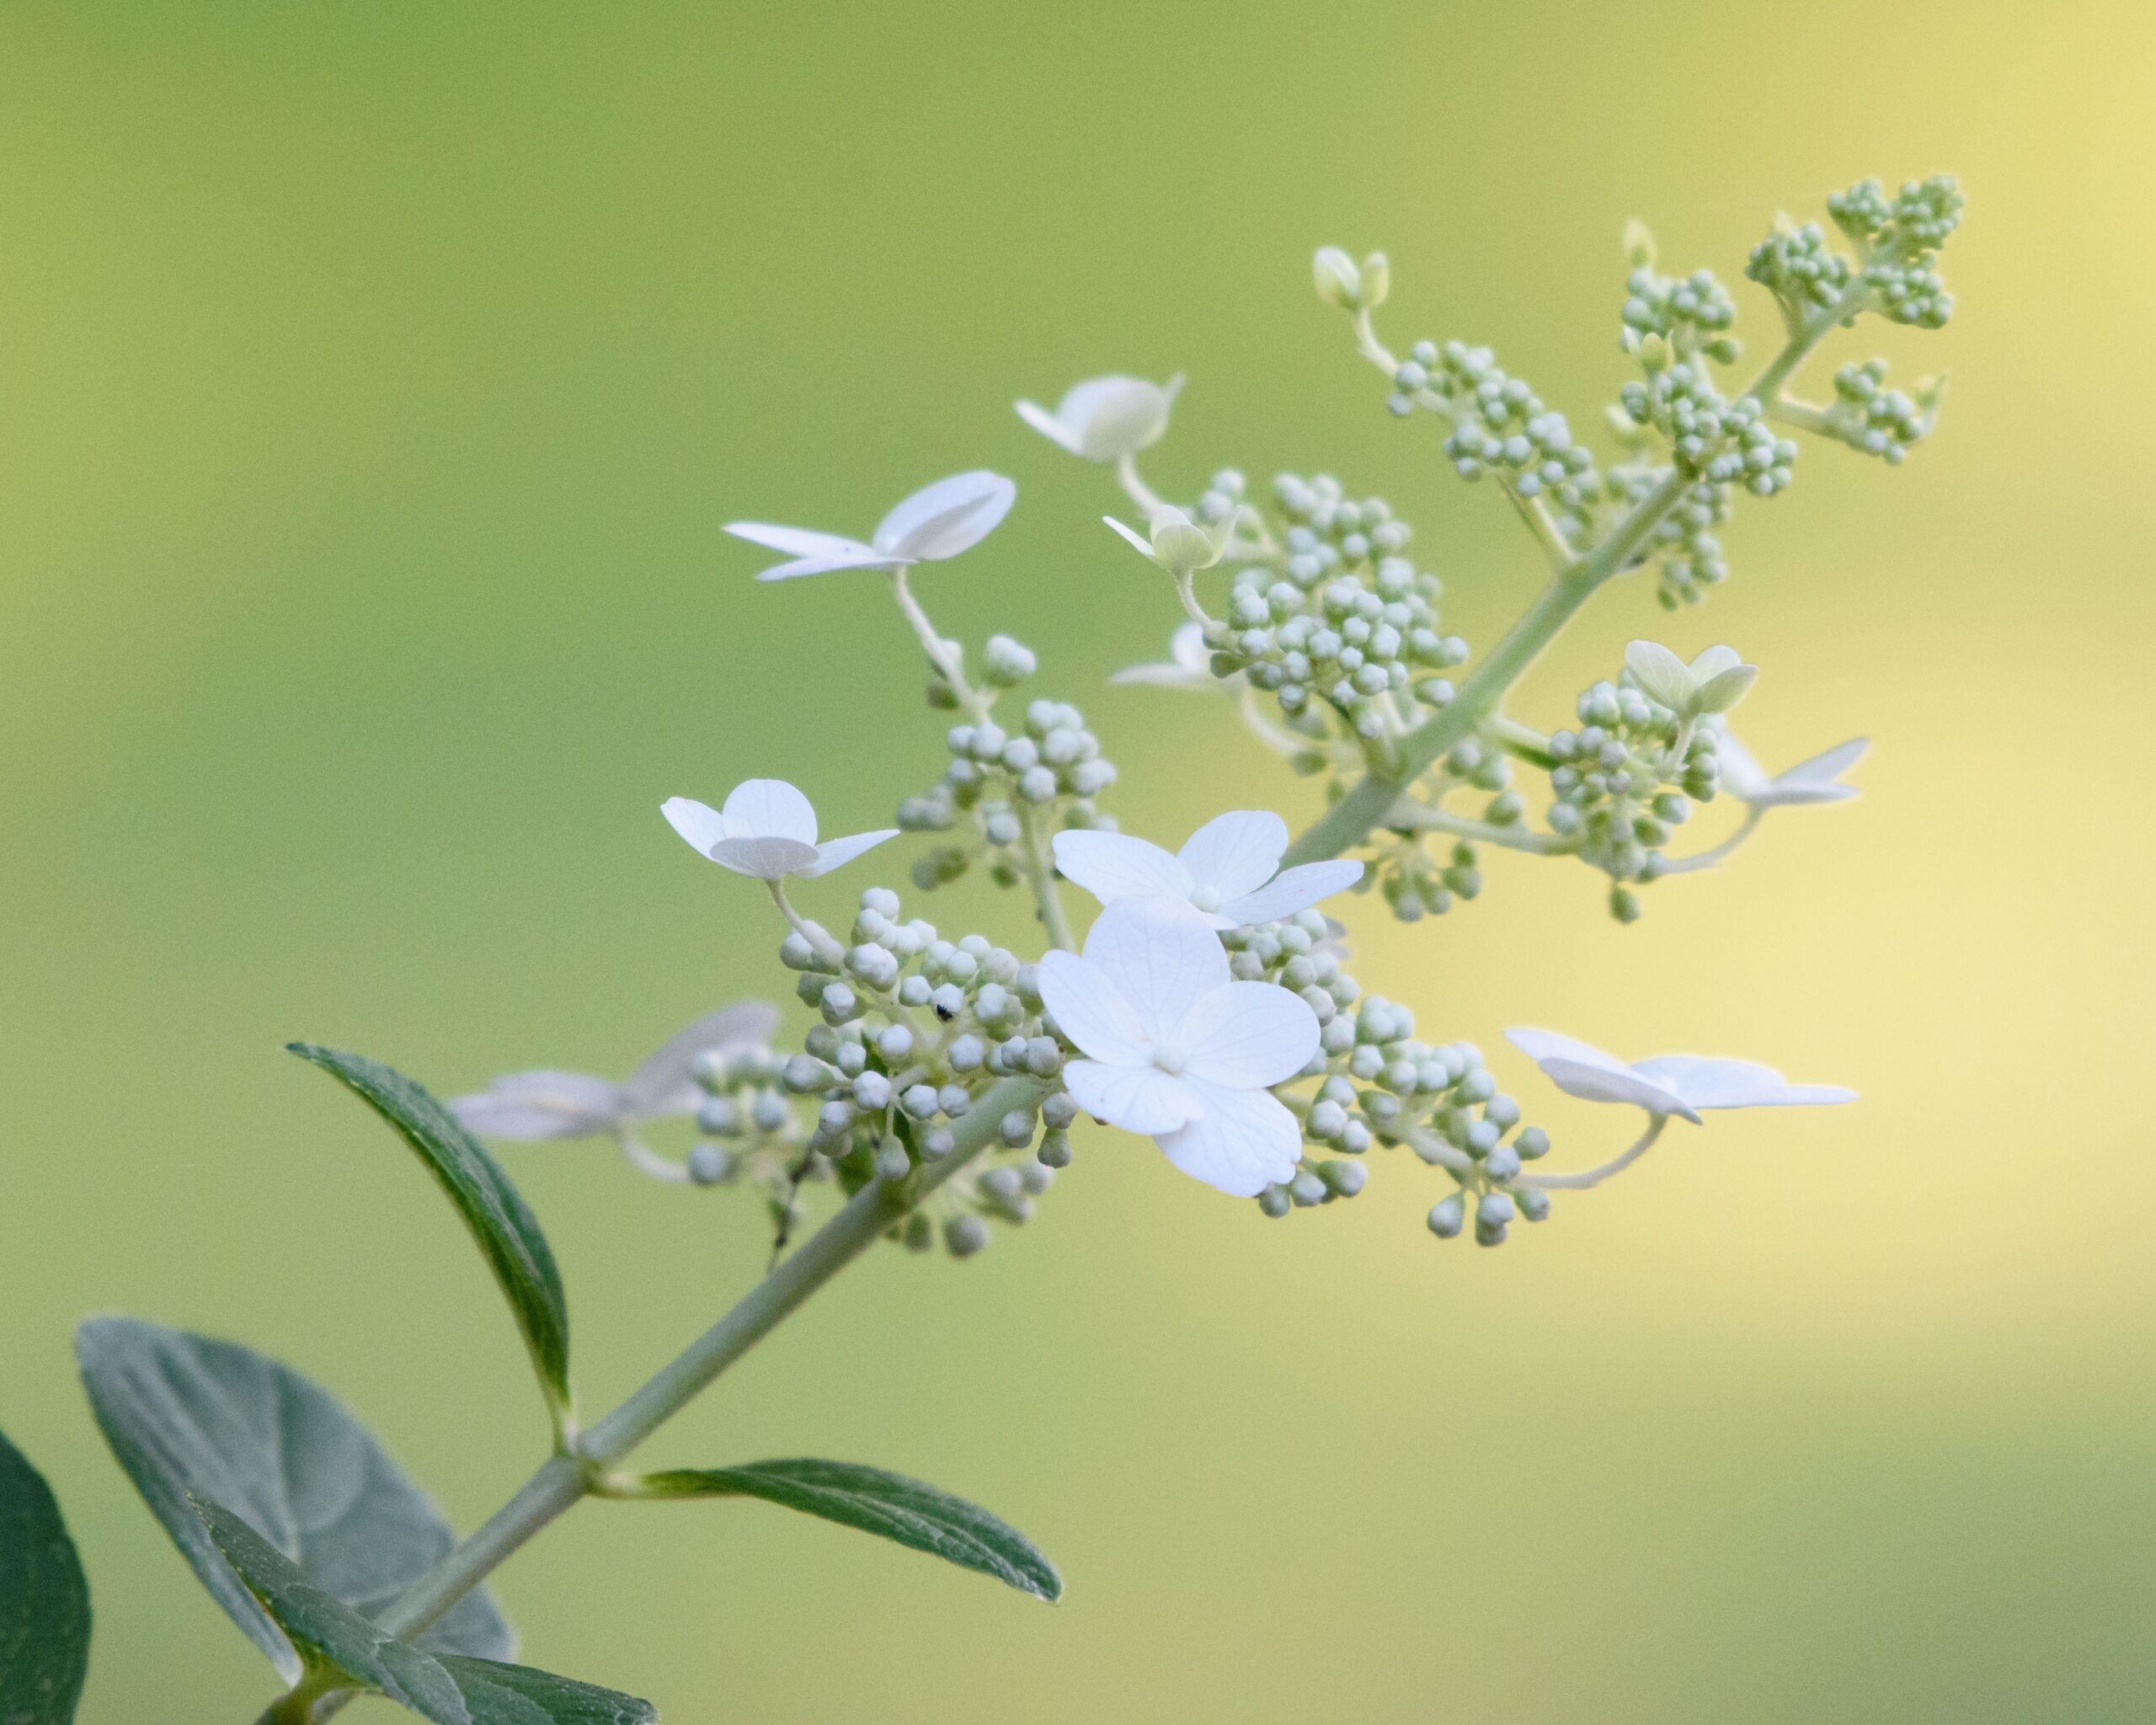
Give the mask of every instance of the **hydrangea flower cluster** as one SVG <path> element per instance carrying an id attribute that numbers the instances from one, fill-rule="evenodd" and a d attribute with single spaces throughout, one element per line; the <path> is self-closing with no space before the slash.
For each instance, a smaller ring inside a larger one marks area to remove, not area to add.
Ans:
<path id="1" fill-rule="evenodd" d="M 1531 656 L 1513 639 L 1456 683 L 1470 648 L 1441 630 L 1439 578 L 1410 555 L 1411 530 L 1383 499 L 1351 497 L 1335 478 L 1282 473 L 1259 495 L 1235 468 L 1218 469 L 1187 508 L 1166 503 L 1139 473 L 1137 457 L 1165 440 L 1179 387 L 1117 375 L 1089 379 L 1019 416 L 1065 452 L 1111 469 L 1144 524 L 1109 523 L 1171 581 L 1184 616 L 1165 663 L 1134 667 L 1117 680 L 1230 693 L 1258 736 L 1302 772 L 1326 774 L 1336 811 L 1363 808 L 1362 825 L 1320 849 L 1265 810 L 1219 815 L 1173 851 L 1121 831 L 1102 803 L 1117 773 L 1075 706 L 1039 696 L 1007 727 L 997 703 L 1038 673 L 1036 654 L 1008 633 L 989 637 L 975 671 L 912 594 L 909 572 L 974 548 L 1013 506 L 1015 485 L 985 468 L 937 482 L 898 504 L 867 541 L 749 522 L 729 531 L 791 557 L 764 578 L 869 572 L 885 577 L 928 665 L 930 707 L 951 715 L 943 777 L 899 806 L 899 829 L 822 841 L 808 799 L 780 781 L 749 781 L 717 809 L 676 798 L 665 815 L 702 855 L 764 882 L 789 927 L 778 953 L 814 1019 L 795 1054 L 741 1036 L 688 1057 L 700 1139 L 677 1165 L 637 1146 L 631 1160 L 684 1183 L 750 1185 L 766 1194 L 783 1244 L 809 1183 L 901 1195 L 888 1232 L 910 1247 L 972 1255 L 995 1222 L 1023 1222 L 1070 1155 L 1081 1114 L 1153 1140 L 1172 1166 L 1276 1217 L 1362 1193 L 1372 1152 L 1403 1148 L 1453 1182 L 1427 1218 L 1434 1235 L 1502 1243 L 1515 1220 L 1541 1220 L 1555 1190 L 1593 1185 L 1640 1156 L 1672 1118 L 1696 1122 L 1706 1108 L 1848 1100 L 1749 1064 L 1673 1055 L 1631 1066 L 1554 1032 L 1510 1033 L 1562 1090 L 1644 1109 L 1646 1133 L 1613 1162 L 1569 1174 L 1542 1172 L 1551 1146 L 1470 1042 L 1422 1039 L 1407 1008 L 1363 992 L 1324 900 L 1370 886 L 1406 922 L 1481 894 L 1486 851 L 1578 857 L 1609 879 L 1611 914 L 1635 921 L 1641 884 L 1719 862 L 1774 809 L 1847 800 L 1859 740 L 1769 777 L 1727 726 L 1758 672 L 1725 645 L 1684 658 L 1654 641 L 1634 640 L 1621 671 L 1578 697 L 1575 724 L 1545 734 L 1502 712 L 1502 694 Z M 1652 561 L 1662 565 L 1663 595 L 1694 596 L 1726 573 L 1715 528 L 1735 490 L 1768 496 L 1785 487 L 1796 447 L 1781 429 L 1811 430 L 1894 460 L 1929 430 L 1932 405 L 1888 390 L 1877 365 L 1844 367 L 1831 409 L 1790 398 L 1787 354 L 1761 386 L 1725 390 L 1714 371 L 1737 360 L 1734 301 L 1710 271 L 1666 276 L 1637 225 L 1630 232 L 1622 344 L 1641 367 L 1613 415 L 1620 456 L 1604 468 L 1563 418 L 1481 348 L 1424 341 L 1396 360 L 1370 321 L 1390 285 L 1383 258 L 1321 252 L 1313 270 L 1321 297 L 1353 316 L 1363 355 L 1387 372 L 1395 412 L 1435 411 L 1449 422 L 1444 452 L 1464 478 L 1494 477 L 1550 559 L 1559 599 Z M 1753 263 L 1782 301 L 1799 357 L 1831 327 L 1924 286 L 1908 273 L 1950 231 L 1957 203 L 1929 182 L 1891 201 L 1860 186 L 1833 206 L 1861 255 L 1842 259 L 1817 231 L 1781 227 Z M 905 833 L 938 840 L 910 861 L 917 886 L 941 886 L 974 868 L 1033 896 L 1046 950 L 945 937 L 883 885 L 867 888 L 844 939 L 794 909 L 787 883 L 814 879 Z M 475 1126 L 573 1130 L 635 1142 L 638 1088 L 524 1074 L 467 1102 Z M 1726 788 L 1744 811 L 1734 833 L 1676 855 L 1677 832 Z M 1523 764 L 1546 775 L 1550 798 L 1538 825 L 1515 777 Z M 1073 884 L 1102 905 L 1081 942 L 1061 895 Z M 1198 577 L 1225 564 L 1219 597 L 1208 605 Z"/>

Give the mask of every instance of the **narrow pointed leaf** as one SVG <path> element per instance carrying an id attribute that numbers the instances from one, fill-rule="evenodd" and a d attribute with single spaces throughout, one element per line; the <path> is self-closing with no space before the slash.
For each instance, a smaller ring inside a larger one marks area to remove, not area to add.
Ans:
<path id="1" fill-rule="evenodd" d="M 649 1701 L 531 1668 L 455 1656 L 443 1656 L 439 1662 L 457 1684 L 474 1725 L 651 1725 L 659 1717 Z"/>
<path id="2" fill-rule="evenodd" d="M 67 1725 L 72 1720 L 86 1672 L 91 1635 L 90 1599 L 84 1574 L 53 1494 L 39 1472 L 0 1434 L 0 1725 Z"/>
<path id="3" fill-rule="evenodd" d="M 647 1701 L 531 1669 L 451 1654 L 438 1658 L 389 1635 L 315 1585 L 243 1519 L 214 1503 L 195 1498 L 191 1506 L 208 1535 L 262 1607 L 304 1656 L 307 1674 L 383 1696 L 441 1725 L 651 1725 L 657 1715 Z"/>
<path id="4" fill-rule="evenodd" d="M 874 1534 L 985 1573 L 1044 1600 L 1055 1601 L 1063 1591 L 1055 1567 L 1022 1535 L 985 1509 L 926 1483 L 880 1468 L 809 1458 L 766 1461 L 722 1469 L 675 1471 L 647 1476 L 642 1484 L 657 1497 L 753 1497 Z"/>
<path id="5" fill-rule="evenodd" d="M 197 1498 L 189 1501 L 208 1536 L 262 1609 L 299 1653 L 307 1675 L 332 1677 L 340 1685 L 381 1694 L 442 1725 L 471 1725 L 471 1717 L 455 1680 L 434 1657 L 394 1637 L 315 1584 L 242 1518 L 214 1502 Z"/>
<path id="6" fill-rule="evenodd" d="M 77 1361 L 93 1410 L 115 1455 L 210 1593 L 291 1682 L 301 1674 L 301 1658 L 220 1554 L 188 1503 L 190 1496 L 230 1505 L 313 1582 L 364 1616 L 378 1613 L 455 1545 L 453 1531 L 376 1440 L 328 1391 L 279 1362 L 231 1343 L 121 1317 L 87 1322 L 77 1332 Z M 419 1641 L 424 1648 L 491 1658 L 513 1655 L 515 1637 L 483 1589 L 470 1594 Z"/>
<path id="7" fill-rule="evenodd" d="M 463 1217 L 507 1297 L 545 1389 L 558 1408 L 568 1405 L 568 1322 L 565 1295 L 554 1259 L 537 1220 L 499 1166 L 441 1103 L 417 1084 L 378 1061 L 316 1045 L 295 1043 L 289 1049 L 338 1077 L 392 1124 L 427 1164 Z"/>

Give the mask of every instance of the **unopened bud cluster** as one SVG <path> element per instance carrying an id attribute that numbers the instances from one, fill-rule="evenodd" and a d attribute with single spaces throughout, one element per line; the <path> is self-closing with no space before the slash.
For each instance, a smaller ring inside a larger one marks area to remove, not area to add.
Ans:
<path id="1" fill-rule="evenodd" d="M 780 959 L 798 975 L 797 993 L 819 1017 L 798 1054 L 779 1069 L 783 1088 L 815 1109 L 798 1170 L 812 1177 L 821 1162 L 849 1194 L 878 1178 L 895 1182 L 953 1151 L 953 1127 L 1000 1078 L 1022 1074 L 1053 1081 L 1065 1059 L 1063 1046 L 1043 1029 L 1032 967 L 978 933 L 950 942 L 924 918 L 905 919 L 897 894 L 876 887 L 864 892 L 847 941 L 840 943 L 814 923 L 787 936 Z M 1067 1113 L 1041 1133 L 1043 1112 L 1016 1111 L 996 1122 L 993 1151 L 1038 1151 L 1016 1162 L 976 1162 L 940 1188 L 937 1200 L 948 1212 L 942 1239 L 954 1256 L 969 1256 L 988 1242 L 983 1216 L 1017 1224 L 1028 1219 L 1054 1167 L 1068 1162 Z M 916 1248 L 935 1243 L 934 1225 L 920 1211 L 895 1236 Z"/>
<path id="2" fill-rule="evenodd" d="M 1239 510 L 1261 536 L 1254 557 L 1231 579 L 1225 617 L 1209 639 L 1216 675 L 1244 676 L 1251 686 L 1272 693 L 1292 730 L 1315 745 L 1300 764 L 1319 769 L 1331 761 L 1327 741 L 1380 737 L 1402 713 L 1446 704 L 1454 692 L 1442 673 L 1468 656 L 1465 641 L 1441 633 L 1438 613 L 1439 579 L 1406 555 L 1412 532 L 1381 498 L 1350 499 L 1335 478 L 1283 473 L 1275 478 L 1267 508 L 1246 502 L 1244 476 L 1231 470 L 1217 473 L 1198 505 L 1202 516 Z M 1339 759 L 1360 759 L 1352 746 Z"/>
<path id="3" fill-rule="evenodd" d="M 927 791 L 901 801 L 895 818 L 903 830 L 963 835 L 928 851 L 912 866 L 913 884 L 926 890 L 957 880 L 984 857 L 996 884 L 1012 887 L 1023 878 L 1024 863 L 1013 854 L 1059 827 L 1113 825 L 1097 811 L 1094 798 L 1115 781 L 1116 772 L 1078 708 L 1067 703 L 1037 698 L 1027 703 L 1022 728 L 1014 734 L 995 721 L 991 696 L 977 717 L 952 725 L 945 736 L 950 759 L 942 778 Z M 1014 686 L 1032 675 L 1037 665 L 1031 651 L 1007 636 L 991 637 L 984 654 L 987 683 L 997 691 Z"/>
<path id="4" fill-rule="evenodd" d="M 1641 907 L 1630 885 L 1649 884 L 1663 872 L 1663 849 L 1674 829 L 1689 818 L 1693 803 L 1712 800 L 1719 783 L 1715 736 L 1710 727 L 1689 724 L 1640 690 L 1629 670 L 1619 682 L 1599 681 L 1582 694 L 1577 704 L 1580 729 L 1560 730 L 1550 737 L 1552 804 L 1546 818 L 1552 832 L 1579 841 L 1577 855 L 1611 878 L 1610 913 L 1620 921 L 1636 921 Z"/>
<path id="5" fill-rule="evenodd" d="M 1938 382 L 1927 379 L 1918 384 L 1915 396 L 1886 387 L 1887 361 L 1878 358 L 1844 366 L 1834 376 L 1835 402 L 1826 412 L 1824 428 L 1854 448 L 1896 466 L 1906 459 L 1908 451 L 1929 435 L 1940 391 Z"/>
<path id="6" fill-rule="evenodd" d="M 1299 1114 L 1310 1151 L 1291 1180 L 1267 1188 L 1256 1200 L 1263 1214 L 1274 1217 L 1358 1195 L 1367 1184 L 1367 1152 L 1407 1146 L 1424 1162 L 1449 1172 L 1462 1190 L 1443 1202 L 1465 1217 L 1466 1203 L 1503 1199 L 1504 1220 L 1476 1228 L 1483 1244 L 1500 1244 L 1513 1214 L 1546 1215 L 1546 1198 L 1513 1185 L 1524 1162 L 1547 1154 L 1550 1140 L 1539 1128 L 1523 1128 L 1518 1103 L 1499 1092 L 1477 1049 L 1468 1042 L 1435 1045 L 1417 1039 L 1413 1015 L 1406 1007 L 1361 991 L 1323 915 L 1313 910 L 1283 922 L 1230 931 L 1224 935 L 1238 979 L 1271 981 L 1296 991 L 1321 1019 L 1321 1066 L 1278 1092 Z M 1301 1090 L 1314 1077 L 1315 1091 Z"/>

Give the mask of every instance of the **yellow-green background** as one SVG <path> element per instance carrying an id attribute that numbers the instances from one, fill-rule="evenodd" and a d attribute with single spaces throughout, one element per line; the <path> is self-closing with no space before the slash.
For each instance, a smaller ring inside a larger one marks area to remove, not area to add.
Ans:
<path id="1" fill-rule="evenodd" d="M 720 523 L 745 514 L 862 531 L 904 490 L 979 463 L 1017 476 L 1021 505 L 982 549 L 919 583 L 947 628 L 1021 633 L 1123 766 L 1117 812 L 1168 839 L 1223 805 L 1310 803 L 1209 705 L 1102 680 L 1160 646 L 1170 596 L 1097 523 L 1108 488 L 1020 425 L 1008 403 L 1110 368 L 1191 378 L 1151 473 L 1185 496 L 1215 466 L 1331 467 L 1417 521 L 1457 627 L 1483 644 L 1531 590 L 1535 560 L 1493 494 L 1451 481 L 1428 421 L 1397 425 L 1306 280 L 1316 243 L 1391 251 L 1388 334 L 1484 339 L 1583 425 L 1614 390 L 1620 223 L 1650 220 L 1671 263 L 1740 271 L 1766 219 L 1861 175 L 1959 171 L 1972 205 L 1945 264 L 1961 311 L 1939 337 L 1868 328 L 1836 353 L 1956 374 L 1940 435 L 1902 472 L 1813 448 L 1791 496 L 1741 510 L 1726 593 L 1666 624 L 1641 581 L 1611 590 L 1517 702 L 1547 724 L 1632 634 L 1737 644 L 1766 668 L 1745 718 L 1770 764 L 1870 732 L 1861 803 L 1777 819 L 1732 869 L 1657 888 L 1641 927 L 1612 926 L 1584 869 L 1493 858 L 1484 901 L 1407 932 L 1355 909 L 1364 980 L 1485 1049 L 1576 1160 L 1605 1153 L 1625 1123 L 1552 1097 L 1497 1033 L 1545 1022 L 1636 1053 L 1701 1046 L 1864 1088 L 1849 1111 L 1718 1119 L 1498 1253 L 1430 1241 L 1426 1172 L 1384 1165 L 1364 1199 L 1276 1226 L 1171 1172 L 1142 1141 L 1097 1135 L 1031 1227 L 967 1266 L 876 1256 L 654 1445 L 677 1463 L 819 1452 L 899 1466 L 981 1499 L 1037 1535 L 1070 1578 L 1054 1610 L 915 1556 L 758 1506 L 581 1510 L 500 1577 L 532 1661 L 654 1696 L 675 1721 L 2132 1721 L 2156 1712 L 2147 750 L 2151 525 L 2149 14 L 2137 7 L 397 4 L 16 5 L 0 12 L 0 1421 L 53 1475 L 83 1543 L 100 1614 L 87 1720 L 251 1718 L 270 1673 L 200 1594 L 104 1454 L 71 1380 L 68 1327 L 112 1309 L 245 1338 L 331 1384 L 468 1527 L 536 1461 L 543 1432 L 500 1303 L 446 1207 L 394 1140 L 277 1045 L 296 1035 L 360 1047 L 448 1089 L 530 1062 L 617 1071 L 698 1008 L 783 982 L 755 891 L 690 857 L 654 811 L 758 772 L 803 782 L 837 830 L 873 824 L 939 764 L 912 653 L 868 578 L 760 588 Z M 750 1203 L 643 1183 L 595 1149 L 507 1151 L 565 1264 L 586 1402 L 606 1406 L 755 1276 L 765 1237 Z M 928 909 L 1018 932 L 1017 906 L 965 892 Z M 805 894 L 835 916 L 870 866 Z"/>

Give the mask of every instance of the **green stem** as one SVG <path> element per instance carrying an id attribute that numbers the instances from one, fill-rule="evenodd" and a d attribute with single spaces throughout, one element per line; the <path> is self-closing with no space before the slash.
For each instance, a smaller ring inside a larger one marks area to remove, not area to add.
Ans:
<path id="1" fill-rule="evenodd" d="M 1057 886 L 1051 846 L 1037 809 L 1028 806 L 1021 808 L 1020 819 L 1023 838 L 1023 867 L 1031 889 L 1038 903 L 1042 922 L 1051 944 L 1065 951 L 1076 951 L 1076 944 Z"/>
<path id="2" fill-rule="evenodd" d="M 898 1183 L 874 1179 L 719 1319 L 621 1405 L 584 1432 L 574 1455 L 552 1455 L 482 1527 L 419 1578 L 378 1619 L 384 1630 L 408 1638 L 435 1623 L 511 1554 L 596 1487 L 608 1471 L 717 1379 L 762 1338 L 981 1152 L 998 1141 L 997 1127 L 1006 1113 L 1038 1107 L 1054 1087 L 1053 1081 L 1020 1075 L 1003 1079 L 979 1097 L 953 1127 L 954 1148 Z M 296 1690 L 264 1714 L 261 1725 L 325 1719 L 350 1696 L 343 1690 L 290 1712 Z"/>

